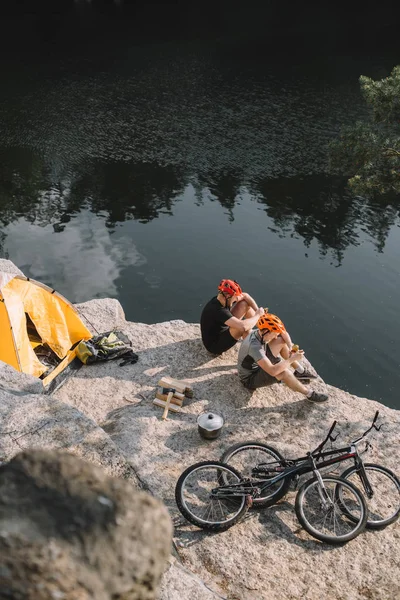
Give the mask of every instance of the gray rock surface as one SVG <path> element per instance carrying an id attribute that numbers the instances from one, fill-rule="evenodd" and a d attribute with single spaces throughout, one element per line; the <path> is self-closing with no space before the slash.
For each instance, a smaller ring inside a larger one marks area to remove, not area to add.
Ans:
<path id="1" fill-rule="evenodd" d="M 87 328 L 95 335 L 108 331 L 124 327 L 125 323 L 125 315 L 121 304 L 115 299 L 107 299 L 106 303 L 102 300 L 94 299 L 93 301 L 75 305 L 75 307 L 78 311 Z"/>
<path id="2" fill-rule="evenodd" d="M 12 261 L 0 258 L 0 272 L 12 273 L 18 275 L 24 275 L 23 273 Z"/>
<path id="3" fill-rule="evenodd" d="M 171 520 L 163 504 L 146 493 L 139 491 L 120 479 L 108 477 L 103 470 L 68 453 L 38 450 L 30 450 L 20 454 L 0 469 L 0 599 L 47 600 L 53 599 L 78 600 L 154 600 L 170 553 L 172 528 Z"/>
<path id="4" fill-rule="evenodd" d="M 160 597 L 164 600 L 188 599 L 193 600 L 222 600 L 226 597 L 212 590 L 197 576 L 186 568 L 178 561 L 172 558 L 169 567 L 165 573 L 162 582 Z"/>
<path id="5" fill-rule="evenodd" d="M 224 533 L 209 535 L 188 524 L 177 510 L 174 499 L 175 483 L 183 469 L 199 460 L 216 459 L 233 443 L 250 439 L 260 440 L 275 446 L 286 456 L 302 454 L 318 444 L 324 438 L 334 418 L 338 421 L 343 444 L 355 437 L 369 426 L 376 409 L 380 410 L 384 428 L 375 438 L 368 460 L 379 462 L 398 472 L 398 448 L 400 413 L 371 400 L 360 398 L 328 385 L 318 378 L 316 389 L 327 390 L 331 398 L 325 405 L 315 406 L 281 384 L 250 393 L 241 386 L 236 375 L 236 348 L 221 357 L 211 358 L 201 345 L 198 325 L 174 321 L 152 325 L 126 322 L 125 329 L 139 355 L 139 363 L 121 368 L 113 362 L 83 368 L 56 393 L 56 397 L 65 402 L 73 400 L 76 407 L 98 423 L 122 451 L 146 488 L 166 503 L 175 521 L 175 543 L 182 564 L 206 584 L 207 592 L 233 600 L 315 598 L 338 598 L 360 600 L 367 598 L 391 600 L 400 593 L 397 565 L 399 561 L 399 525 L 395 524 L 382 531 L 364 533 L 344 547 L 327 546 L 309 537 L 296 520 L 293 508 L 295 493 L 291 492 L 276 506 L 260 512 L 252 512 L 246 520 Z M 166 422 L 161 420 L 161 409 L 152 404 L 157 382 L 165 374 L 190 381 L 194 389 L 194 398 L 185 400 L 182 414 L 171 414 Z M 222 412 L 226 421 L 221 437 L 214 441 L 206 441 L 198 436 L 196 418 L 201 412 L 210 409 Z M 194 593 L 185 596 L 175 581 L 176 592 L 168 584 L 169 570 L 164 577 L 161 599 L 190 598 Z M 205 593 L 203 588 L 197 588 L 197 593 Z"/>
<path id="6" fill-rule="evenodd" d="M 365 460 L 380 463 L 398 472 L 400 411 L 392 410 L 372 400 L 358 397 L 328 385 L 319 378 L 314 387 L 330 394 L 329 402 L 317 407 L 281 384 L 250 393 L 241 386 L 236 375 L 236 347 L 219 358 L 212 358 L 201 346 L 199 325 L 176 320 L 152 325 L 124 322 L 115 300 L 96 300 L 78 305 L 79 312 L 89 318 L 99 333 L 116 327 L 125 331 L 139 356 L 138 364 L 120 367 L 117 361 L 83 367 L 54 394 L 46 405 L 38 404 L 30 407 L 26 422 L 21 420 L 23 405 L 15 410 L 15 430 L 25 433 L 31 421 L 41 423 L 41 410 L 47 416 L 54 402 L 54 427 L 58 423 L 62 432 L 52 434 L 48 426 L 20 441 L 25 446 L 66 447 L 114 471 L 112 455 L 120 466 L 122 458 L 130 465 L 140 485 L 165 502 L 175 523 L 176 560 L 171 563 L 163 578 L 160 599 L 165 600 L 224 598 L 231 600 L 278 600 L 289 599 L 393 600 L 400 596 L 398 565 L 400 561 L 399 524 L 394 524 L 382 531 L 364 533 L 344 547 L 331 547 L 310 538 L 297 521 L 293 509 L 295 492 L 290 492 L 283 501 L 268 510 L 251 512 L 246 520 L 226 532 L 216 535 L 207 534 L 186 522 L 177 510 L 174 499 L 175 484 L 181 472 L 196 461 L 219 458 L 224 450 L 234 443 L 247 440 L 259 440 L 274 446 L 286 457 L 302 454 L 314 447 L 324 438 L 333 420 L 338 420 L 341 435 L 338 441 L 343 445 L 360 434 L 369 426 L 376 409 L 380 410 L 384 428 L 372 438 L 373 447 Z M 162 410 L 152 404 L 158 380 L 163 374 L 188 380 L 194 388 L 194 399 L 185 399 L 182 414 L 170 414 L 167 421 L 161 421 Z M 208 409 L 221 411 L 226 419 L 222 434 L 216 441 L 206 441 L 198 436 L 196 418 L 201 412 Z M 92 456 L 85 456 L 92 444 L 91 437 L 86 434 L 86 427 L 101 440 Z M 7 458 L 17 451 L 16 443 L 0 434 L 0 443 L 7 444 Z M 2 391 L 0 404 L 11 394 Z M 8 418 L 13 417 L 8 403 Z M 61 410 L 62 420 L 55 415 Z"/>
<path id="7" fill-rule="evenodd" d="M 0 391 L 20 396 L 32 393 L 35 394 L 43 394 L 43 385 L 40 379 L 30 375 L 16 371 L 14 368 L 7 364 L 0 361 Z"/>
<path id="8" fill-rule="evenodd" d="M 31 448 L 54 449 L 65 449 L 88 461 L 102 466 L 108 474 L 128 479 L 137 487 L 138 481 L 133 469 L 116 445 L 100 427 L 89 418 L 72 406 L 45 395 L 16 392 L 8 393 L 0 386 L 0 460 L 7 461 L 20 451 Z M 25 381 L 22 376 L 22 386 Z"/>

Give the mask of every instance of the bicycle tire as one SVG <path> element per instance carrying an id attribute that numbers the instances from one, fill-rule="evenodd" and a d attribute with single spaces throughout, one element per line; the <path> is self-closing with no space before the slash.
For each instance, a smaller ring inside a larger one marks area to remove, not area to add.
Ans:
<path id="1" fill-rule="evenodd" d="M 270 462 L 280 462 L 283 469 L 286 466 L 285 459 L 274 447 L 255 441 L 250 441 L 235 444 L 228 448 L 223 454 L 220 461 L 228 464 L 240 472 L 244 478 L 252 478 L 252 468 L 261 463 L 255 459 L 255 453 L 260 453 L 260 458 L 264 454 L 270 458 Z M 265 508 L 274 504 L 287 494 L 293 477 L 283 479 L 275 486 L 262 492 L 260 496 L 253 498 L 253 508 Z M 243 460 L 244 454 L 249 457 Z"/>
<path id="2" fill-rule="evenodd" d="M 364 463 L 364 467 L 367 473 L 368 479 L 374 492 L 372 499 L 366 498 L 369 514 L 366 526 L 369 529 L 382 529 L 398 519 L 400 512 L 400 480 L 395 474 L 387 468 L 373 463 Z M 363 490 L 362 481 L 355 464 L 344 471 L 341 475 L 342 478 L 349 480 Z M 352 515 L 348 512 L 347 516 L 351 519 Z M 379 479 L 375 478 L 379 472 Z"/>
<path id="3" fill-rule="evenodd" d="M 230 466 L 218 461 L 204 461 L 195 464 L 186 469 L 180 476 L 175 487 L 175 498 L 177 506 L 184 517 L 193 524 L 202 529 L 213 531 L 223 531 L 231 527 L 241 519 L 247 511 L 248 507 L 245 496 L 235 498 L 219 499 L 210 497 L 211 490 L 220 487 L 219 480 L 222 471 L 230 477 L 231 483 L 238 483 L 243 480 L 241 474 Z M 222 515 L 223 507 L 230 511 L 229 518 L 218 518 L 218 512 Z M 205 500 L 196 499 L 195 495 L 196 491 L 195 486 L 197 482 L 199 494 L 203 494 Z M 209 480 L 202 481 L 201 485 L 198 484 L 199 476 L 208 473 Z M 208 502 L 208 508 L 200 505 L 201 501 Z M 195 509 L 202 512 L 202 516 L 196 513 Z"/>
<path id="4" fill-rule="evenodd" d="M 343 544 L 353 539 L 365 529 L 368 516 L 368 509 L 364 496 L 354 484 L 340 477 L 328 476 L 321 476 L 332 505 L 323 507 L 320 494 L 318 478 L 314 477 L 305 482 L 300 488 L 295 500 L 295 512 L 300 523 L 310 535 L 321 541 L 333 544 Z M 359 513 L 357 518 L 355 518 L 356 507 L 353 508 L 352 519 L 348 518 L 341 505 L 346 492 L 346 502 L 350 506 L 351 499 L 357 503 Z M 310 523 L 314 515 L 320 525 Z M 333 532 L 327 533 L 329 523 L 333 525 Z M 344 533 L 339 533 L 340 528 Z"/>

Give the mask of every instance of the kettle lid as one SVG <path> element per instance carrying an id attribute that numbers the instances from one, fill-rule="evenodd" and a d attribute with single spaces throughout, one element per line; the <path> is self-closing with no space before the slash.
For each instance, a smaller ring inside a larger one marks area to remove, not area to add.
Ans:
<path id="1" fill-rule="evenodd" d="M 223 418 L 220 414 L 211 412 L 206 412 L 201 414 L 200 414 L 197 420 L 198 425 L 208 431 L 212 431 L 221 428 L 224 422 Z"/>

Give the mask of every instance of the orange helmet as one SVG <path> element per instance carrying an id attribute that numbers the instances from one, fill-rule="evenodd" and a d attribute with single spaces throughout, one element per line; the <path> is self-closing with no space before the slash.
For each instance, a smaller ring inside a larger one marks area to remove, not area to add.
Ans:
<path id="1" fill-rule="evenodd" d="M 228 279 L 222 279 L 218 287 L 218 290 L 229 295 L 229 296 L 240 295 L 242 294 L 242 290 L 240 286 L 236 281 Z"/>
<path id="2" fill-rule="evenodd" d="M 282 333 L 286 331 L 285 327 L 282 321 L 275 315 L 269 313 L 265 313 L 264 315 L 259 318 L 256 325 L 261 330 L 266 329 L 270 331 L 274 331 L 280 333 Z"/>

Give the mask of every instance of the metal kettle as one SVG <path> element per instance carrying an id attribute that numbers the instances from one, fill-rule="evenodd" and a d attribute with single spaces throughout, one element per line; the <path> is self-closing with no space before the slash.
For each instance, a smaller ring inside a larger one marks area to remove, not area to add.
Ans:
<path id="1" fill-rule="evenodd" d="M 224 423 L 224 418 L 220 414 L 209 411 L 200 414 L 197 419 L 198 429 L 200 435 L 205 439 L 213 439 L 217 438 L 220 434 L 222 427 Z"/>

